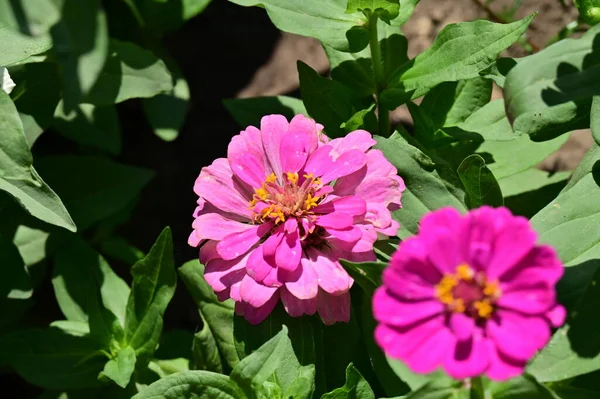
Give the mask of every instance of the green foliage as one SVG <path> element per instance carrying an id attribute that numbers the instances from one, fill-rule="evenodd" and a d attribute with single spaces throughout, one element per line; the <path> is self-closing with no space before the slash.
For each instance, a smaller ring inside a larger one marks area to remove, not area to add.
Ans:
<path id="1" fill-rule="evenodd" d="M 230 381 L 228 377 L 223 375 L 205 371 L 184 371 L 161 379 L 144 389 L 138 394 L 133 397 L 133 399 L 150 399 L 154 398 L 175 399 L 183 398 L 196 399 L 239 399 L 244 397 L 240 395 L 239 389 Z"/>
<path id="2" fill-rule="evenodd" d="M 322 396 L 322 399 L 375 399 L 375 395 L 369 385 L 358 371 L 351 363 L 346 370 L 346 382 L 344 386 L 336 389 Z"/>
<path id="3" fill-rule="evenodd" d="M 357 12 L 364 12 L 368 17 L 371 13 L 375 13 L 382 20 L 388 23 L 399 15 L 400 7 L 399 0 L 348 0 L 346 11 L 349 14 Z"/>
<path id="4" fill-rule="evenodd" d="M 238 99 L 228 99 L 223 101 L 224 105 L 239 125 L 240 127 L 245 128 L 248 126 L 260 127 L 260 121 L 263 116 L 272 113 L 284 115 L 290 120 L 295 115 L 300 114 L 308 116 L 306 109 L 302 101 L 295 98 L 284 96 L 278 96 L 276 97 L 261 97 Z"/>
<path id="5" fill-rule="evenodd" d="M 469 209 L 473 209 L 485 205 L 495 206 L 496 207 L 504 205 L 502 193 L 498 184 L 492 173 L 487 167 L 483 158 L 477 154 L 473 154 L 463 160 L 459 166 L 457 172 L 465 188 L 465 202 Z"/>

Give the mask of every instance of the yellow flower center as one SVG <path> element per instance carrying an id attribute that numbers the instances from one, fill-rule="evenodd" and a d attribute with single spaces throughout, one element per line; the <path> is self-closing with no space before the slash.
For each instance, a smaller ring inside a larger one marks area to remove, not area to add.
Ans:
<path id="1" fill-rule="evenodd" d="M 445 304 L 450 311 L 454 312 L 465 313 L 475 318 L 487 319 L 491 317 L 494 311 L 494 302 L 501 296 L 501 292 L 498 281 L 488 281 L 484 273 L 480 272 L 476 273 L 469 265 L 463 263 L 457 266 L 454 274 L 446 274 L 435 287 L 435 293 L 438 300 Z"/>

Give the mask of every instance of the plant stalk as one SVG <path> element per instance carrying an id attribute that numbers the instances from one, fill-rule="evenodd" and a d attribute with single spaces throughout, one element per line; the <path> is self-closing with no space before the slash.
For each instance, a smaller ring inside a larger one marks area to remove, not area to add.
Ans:
<path id="1" fill-rule="evenodd" d="M 390 133 L 390 128 L 389 111 L 382 106 L 381 101 L 381 93 L 385 86 L 385 79 L 378 36 L 377 22 L 378 18 L 376 13 L 370 12 L 368 16 L 369 42 L 373 67 L 374 77 L 376 85 L 376 98 L 378 113 L 378 126 L 379 134 L 384 137 L 388 137 Z"/>

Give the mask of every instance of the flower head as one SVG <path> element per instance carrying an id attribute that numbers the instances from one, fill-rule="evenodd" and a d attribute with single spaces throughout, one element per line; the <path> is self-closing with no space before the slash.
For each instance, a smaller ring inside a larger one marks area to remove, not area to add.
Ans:
<path id="1" fill-rule="evenodd" d="M 556 327 L 564 323 L 565 309 L 556 303 L 555 285 L 563 273 L 563 268 L 554 250 L 547 245 L 536 245 L 537 237 L 526 218 L 513 216 L 507 208 L 482 207 L 463 216 L 450 207 L 430 213 L 422 219 L 419 234 L 402 242 L 383 275 L 383 285 L 376 291 L 373 301 L 374 316 L 379 323 L 375 332 L 376 341 L 389 356 L 403 360 L 414 372 L 429 373 L 442 366 L 449 375 L 459 379 L 486 374 L 493 380 L 504 380 L 521 374 L 526 364 L 550 339 L 552 326 Z"/>
<path id="2" fill-rule="evenodd" d="M 205 278 L 222 301 L 231 297 L 236 303 L 236 311 L 255 324 L 265 319 L 280 299 L 288 313 L 293 316 L 318 313 L 326 324 L 348 320 L 350 315 L 350 288 L 354 282 L 339 263 L 340 258 L 358 262 L 375 259 L 373 245 L 379 235 L 394 236 L 399 226 L 391 217 L 391 211 L 398 209 L 404 185 L 396 170 L 380 151 L 369 149 L 376 143 L 368 132 L 360 130 L 350 133 L 346 137 L 330 140 L 320 132 L 324 127 L 301 115 L 297 115 L 289 122 L 281 114 L 262 117 L 260 129 L 250 126 L 232 139 L 228 149 L 228 157 L 215 160 L 210 166 L 203 168 L 193 188 L 199 198 L 189 244 L 200 247 L 200 259 L 205 265 Z"/>

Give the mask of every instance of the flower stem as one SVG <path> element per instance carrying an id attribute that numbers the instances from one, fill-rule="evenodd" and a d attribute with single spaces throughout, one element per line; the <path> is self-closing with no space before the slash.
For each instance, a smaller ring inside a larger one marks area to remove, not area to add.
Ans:
<path id="1" fill-rule="evenodd" d="M 482 378 L 480 377 L 475 377 L 471 379 L 471 392 L 470 399 L 491 399 L 490 393 L 487 391 Z"/>
<path id="2" fill-rule="evenodd" d="M 369 43 L 376 87 L 376 97 L 378 112 L 379 134 L 384 137 L 388 137 L 390 128 L 389 112 L 381 103 L 381 93 L 385 86 L 385 79 L 378 36 L 378 32 L 377 25 L 378 17 L 376 13 L 370 12 L 368 16 L 369 20 L 368 25 L 370 37 L 370 41 Z"/>

